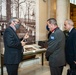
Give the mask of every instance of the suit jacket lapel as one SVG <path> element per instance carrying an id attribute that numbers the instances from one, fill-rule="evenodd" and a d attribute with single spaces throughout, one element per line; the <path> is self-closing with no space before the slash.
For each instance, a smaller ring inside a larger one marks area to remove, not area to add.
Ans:
<path id="1" fill-rule="evenodd" d="M 69 34 L 70 35 L 71 35 L 74 29 L 74 27 Z"/>
<path id="2" fill-rule="evenodd" d="M 12 27 L 9 27 L 9 28 L 18 40 L 19 40 L 19 38 L 16 33 Z"/>

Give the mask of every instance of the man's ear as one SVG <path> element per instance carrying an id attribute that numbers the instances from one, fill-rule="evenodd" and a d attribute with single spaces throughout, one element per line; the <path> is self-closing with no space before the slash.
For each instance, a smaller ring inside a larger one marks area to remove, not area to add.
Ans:
<path id="1" fill-rule="evenodd" d="M 15 25 L 15 21 L 12 21 L 12 24 Z"/>

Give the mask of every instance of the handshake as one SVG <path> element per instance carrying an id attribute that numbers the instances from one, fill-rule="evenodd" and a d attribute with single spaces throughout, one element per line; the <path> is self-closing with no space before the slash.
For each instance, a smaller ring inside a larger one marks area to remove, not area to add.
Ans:
<path id="1" fill-rule="evenodd" d="M 28 33 L 26 33 L 25 36 L 24 36 L 22 41 L 21 42 L 22 46 L 24 46 L 27 42 L 27 40 L 29 37 Z"/>

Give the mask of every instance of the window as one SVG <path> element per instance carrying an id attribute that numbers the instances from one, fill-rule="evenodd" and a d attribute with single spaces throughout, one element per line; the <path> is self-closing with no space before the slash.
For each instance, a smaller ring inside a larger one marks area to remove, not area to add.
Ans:
<path id="1" fill-rule="evenodd" d="M 70 4 L 71 3 L 76 5 L 76 0 L 70 0 Z"/>

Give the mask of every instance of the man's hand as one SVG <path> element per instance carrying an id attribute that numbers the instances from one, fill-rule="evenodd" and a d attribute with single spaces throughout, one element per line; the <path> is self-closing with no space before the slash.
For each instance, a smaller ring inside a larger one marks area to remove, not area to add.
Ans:
<path id="1" fill-rule="evenodd" d="M 29 37 L 28 33 L 26 33 L 23 39 L 25 39 L 29 38 Z"/>
<path id="2" fill-rule="evenodd" d="M 76 64 L 76 61 L 73 62 Z"/>
<path id="3" fill-rule="evenodd" d="M 23 47 L 26 43 L 25 41 L 24 43 L 22 39 L 21 44 Z"/>

